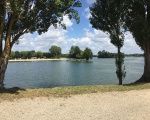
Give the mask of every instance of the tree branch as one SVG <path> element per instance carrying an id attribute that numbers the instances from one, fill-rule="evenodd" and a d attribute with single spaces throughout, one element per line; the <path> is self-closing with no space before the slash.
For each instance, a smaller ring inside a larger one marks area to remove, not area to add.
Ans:
<path id="1" fill-rule="evenodd" d="M 28 29 L 27 29 L 24 31 L 20 32 L 15 36 L 10 44 L 11 48 L 12 48 L 12 47 L 15 43 L 20 37 L 21 36 L 26 33 L 27 33 Z"/>

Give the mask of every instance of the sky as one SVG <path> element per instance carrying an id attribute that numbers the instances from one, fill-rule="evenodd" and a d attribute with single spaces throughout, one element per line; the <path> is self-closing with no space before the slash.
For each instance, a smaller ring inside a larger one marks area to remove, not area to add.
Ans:
<path id="1" fill-rule="evenodd" d="M 71 46 L 79 46 L 81 50 L 83 50 L 87 47 L 91 49 L 94 55 L 97 55 L 98 51 L 107 50 L 105 51 L 112 52 L 117 52 L 117 48 L 113 45 L 110 42 L 109 36 L 105 33 L 99 30 L 94 29 L 90 23 L 89 20 L 90 15 L 89 8 L 95 0 L 81 0 L 82 4 L 82 8 L 78 8 L 75 10 L 78 10 L 80 18 L 80 23 L 78 24 L 77 25 L 75 20 L 69 20 L 67 16 L 64 16 L 64 21 L 63 21 L 66 25 L 67 29 L 65 30 L 60 27 L 59 26 L 56 30 L 52 25 L 47 32 L 42 34 L 43 35 L 38 35 L 35 31 L 34 35 L 29 33 L 24 35 L 19 39 L 19 44 L 13 46 L 12 51 L 28 51 L 32 50 L 45 52 L 49 52 L 49 48 L 53 45 L 55 45 L 61 47 L 63 55 L 69 53 Z M 136 44 L 134 39 L 130 33 L 127 33 L 125 36 L 124 46 L 122 47 L 121 51 L 125 53 L 126 54 L 143 53 L 140 48 Z"/>

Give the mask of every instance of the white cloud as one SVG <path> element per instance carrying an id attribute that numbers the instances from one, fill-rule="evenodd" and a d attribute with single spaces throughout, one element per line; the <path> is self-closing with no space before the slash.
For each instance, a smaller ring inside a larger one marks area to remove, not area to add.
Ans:
<path id="1" fill-rule="evenodd" d="M 94 3 L 96 0 L 86 0 L 87 3 L 90 4 Z"/>
<path id="2" fill-rule="evenodd" d="M 66 36 L 67 31 L 62 29 L 62 28 L 58 26 L 58 27 L 56 30 L 54 27 L 50 27 L 48 31 L 47 32 L 42 34 L 43 35 L 37 35 L 37 33 L 32 34 L 34 35 L 27 33 L 29 34 L 25 34 L 19 41 L 19 45 L 14 45 L 13 49 L 11 50 L 16 51 L 24 51 L 22 50 L 26 51 L 31 50 L 39 51 L 48 52 L 49 48 L 53 45 L 56 45 L 61 47 L 62 46 L 66 44 L 67 43 L 66 40 L 67 37 Z M 68 29 L 68 26 L 72 30 L 71 26 L 72 28 L 73 22 L 67 17 L 69 16 L 64 16 L 63 18 L 63 22 L 66 26 Z M 33 37 L 34 36 L 36 37 Z"/>
<path id="3" fill-rule="evenodd" d="M 70 27 L 74 24 L 73 23 L 69 18 L 67 15 L 63 17 L 63 23 L 67 26 L 65 27 Z"/>
<path id="4" fill-rule="evenodd" d="M 116 49 L 110 42 L 109 36 L 105 33 L 101 31 L 94 29 L 94 31 L 92 32 L 89 31 L 89 29 L 84 29 L 85 33 L 85 37 L 86 35 L 91 40 L 93 44 L 92 43 L 90 49 L 91 47 L 93 51 L 95 55 L 96 54 L 99 52 L 97 51 L 106 50 L 110 52 L 116 52 Z"/>
<path id="5" fill-rule="evenodd" d="M 125 34 L 125 39 L 123 49 L 122 47 L 122 51 L 124 51 L 126 53 L 143 53 L 143 51 L 141 51 L 140 47 L 137 45 L 133 37 L 129 32 L 126 36 Z"/>
<path id="6" fill-rule="evenodd" d="M 20 40 L 20 44 L 13 47 L 13 51 L 33 50 L 38 51 L 48 52 L 50 47 L 53 45 L 56 45 L 61 47 L 62 49 L 62 53 L 69 53 L 69 51 L 72 45 L 74 45 L 78 46 L 83 50 L 87 47 L 91 48 L 94 54 L 97 54 L 99 50 L 100 51 L 105 50 L 111 52 L 117 52 L 117 48 L 113 45 L 110 42 L 109 36 L 101 31 L 97 30 L 94 29 L 93 32 L 86 28 L 82 31 L 84 31 L 84 37 L 80 38 L 68 38 L 67 35 L 68 32 L 67 31 L 60 28 L 55 29 L 54 27 L 50 27 L 48 31 L 48 32 L 41 34 L 43 35 L 38 35 L 34 37 L 33 35 L 29 34 L 23 35 L 25 36 L 21 39 Z M 131 34 L 128 33 L 125 38 L 124 47 L 123 45 L 122 52 L 129 53 L 142 53 L 142 52 L 138 46 L 136 44 Z"/>
<path id="7" fill-rule="evenodd" d="M 64 44 L 66 44 L 65 38 L 67 37 L 65 35 L 67 31 L 62 29 L 63 28 L 59 28 L 55 29 L 54 27 L 50 27 L 48 31 L 47 32 L 42 34 L 43 35 L 37 35 L 34 39 L 32 36 L 34 35 L 28 34 L 24 35 L 23 39 L 20 39 L 20 44 L 16 46 L 16 44 L 13 48 L 14 51 L 19 50 L 19 51 L 24 50 L 28 50 L 43 51 L 48 52 L 48 51 L 50 47 L 50 46 L 55 45 L 60 46 Z"/>
<path id="8" fill-rule="evenodd" d="M 60 27 L 59 26 L 56 30 L 54 27 L 50 27 L 49 30 L 41 35 L 37 35 L 37 33 L 31 34 L 25 34 L 20 40 L 20 44 L 18 45 L 14 45 L 13 49 L 11 50 L 15 51 L 19 51 L 32 50 L 39 51 L 48 52 L 50 47 L 53 45 L 56 45 L 61 47 L 62 49 L 62 53 L 68 53 L 72 45 L 76 45 L 80 47 L 83 50 L 87 47 L 91 48 L 94 54 L 96 54 L 99 52 L 97 51 L 105 50 L 111 52 L 117 52 L 117 48 L 110 43 L 110 41 L 109 36 L 101 31 L 94 29 L 91 28 L 91 23 L 90 25 L 87 21 L 87 28 L 83 29 L 84 30 L 74 31 L 74 36 L 77 36 L 75 37 L 69 38 L 68 35 L 70 33 L 66 30 L 64 30 Z M 142 51 L 140 49 L 136 44 L 131 34 L 127 33 L 127 34 L 125 38 L 124 45 L 122 49 L 122 52 L 129 53 L 142 53 Z M 63 22 L 69 30 L 73 30 L 73 22 L 67 17 L 69 16 L 64 16 L 63 18 Z M 85 18 L 89 19 L 90 15 L 90 11 L 88 6 L 87 9 L 86 7 L 82 13 L 82 14 Z M 85 1 L 89 4 L 91 4 L 96 1 L 94 0 L 87 0 Z M 81 37 L 77 37 L 78 32 L 82 32 L 81 31 L 83 32 L 83 36 L 80 38 Z M 79 28 L 82 28 L 82 26 L 80 23 L 81 27 Z"/>

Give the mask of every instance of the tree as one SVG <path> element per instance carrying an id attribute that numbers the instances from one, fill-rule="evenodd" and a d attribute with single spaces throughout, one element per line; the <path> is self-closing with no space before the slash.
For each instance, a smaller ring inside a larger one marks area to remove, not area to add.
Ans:
<path id="1" fill-rule="evenodd" d="M 51 56 L 49 52 L 47 52 L 43 53 L 43 55 L 44 59 L 46 57 L 47 58 L 51 58 Z"/>
<path id="2" fill-rule="evenodd" d="M 104 50 L 103 51 L 99 51 L 98 54 L 98 56 L 96 57 L 101 58 L 116 58 L 117 54 L 115 53 L 111 53 Z"/>
<path id="3" fill-rule="evenodd" d="M 86 48 L 85 49 L 83 54 L 83 58 L 85 58 L 87 60 L 92 59 L 93 55 L 92 51 L 90 50 L 92 49 Z"/>
<path id="4" fill-rule="evenodd" d="M 84 59 L 83 55 L 84 51 L 80 50 L 80 54 L 79 52 L 76 56 L 76 59 Z"/>
<path id="5" fill-rule="evenodd" d="M 70 57 L 71 58 L 77 58 L 77 55 L 79 55 L 81 51 L 79 47 L 77 46 L 71 46 L 70 53 L 69 51 Z"/>
<path id="6" fill-rule="evenodd" d="M 126 11 L 127 11 L 125 15 L 126 21 L 125 21 L 127 29 L 128 30 L 132 33 L 133 37 L 134 37 L 137 44 L 144 52 L 144 56 L 145 62 L 143 75 L 142 76 L 137 82 L 150 82 L 150 1 L 148 0 L 125 0 L 126 4 Z"/>
<path id="7" fill-rule="evenodd" d="M 13 57 L 17 58 L 20 58 L 21 56 L 19 51 L 15 51 L 15 56 Z"/>
<path id="8" fill-rule="evenodd" d="M 31 51 L 28 51 L 27 56 L 28 59 L 31 59 L 32 55 Z"/>
<path id="9" fill-rule="evenodd" d="M 65 30 L 65 26 L 62 22 L 63 18 L 63 15 L 68 15 L 70 19 L 72 18 L 76 19 L 77 23 L 79 23 L 79 21 L 78 12 L 73 8 L 77 7 L 81 7 L 81 4 L 79 0 L 0 0 L 0 88 L 3 88 L 3 82 L 8 62 L 9 57 L 11 52 L 11 50 L 14 44 L 17 43 L 20 37 L 27 33 L 32 33 L 36 31 L 40 34 L 47 31 L 49 27 L 53 25 L 55 28 L 58 25 L 62 26 Z"/>
<path id="10" fill-rule="evenodd" d="M 42 58 L 43 57 L 43 53 L 39 51 L 36 53 L 36 57 L 38 58 Z"/>
<path id="11" fill-rule="evenodd" d="M 51 57 L 58 58 L 60 58 L 61 54 L 61 48 L 57 46 L 51 46 L 51 49 L 50 47 L 49 51 L 51 55 Z"/>
<path id="12" fill-rule="evenodd" d="M 15 52 L 12 51 L 10 55 L 10 58 L 13 59 L 15 58 Z"/>
<path id="13" fill-rule="evenodd" d="M 116 61 L 117 65 L 115 66 L 117 67 L 116 72 L 118 72 L 119 85 L 121 85 L 124 78 L 124 75 L 125 73 L 122 68 L 122 63 L 121 50 L 120 52 L 122 45 L 123 47 L 124 41 L 124 33 L 123 29 L 124 23 L 124 3 L 123 1 L 125 0 L 96 0 L 90 8 L 91 15 L 93 15 L 90 18 L 90 23 L 91 23 L 93 28 L 104 31 L 104 32 L 108 33 L 111 40 L 111 43 L 115 46 L 116 46 L 118 51 L 118 55 Z"/>
<path id="14" fill-rule="evenodd" d="M 21 58 L 26 59 L 28 58 L 28 51 L 22 51 L 20 52 Z"/>

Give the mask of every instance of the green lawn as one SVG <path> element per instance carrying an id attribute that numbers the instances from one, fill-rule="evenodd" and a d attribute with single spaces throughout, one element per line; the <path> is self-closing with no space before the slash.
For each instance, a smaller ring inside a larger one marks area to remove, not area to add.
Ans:
<path id="1" fill-rule="evenodd" d="M 3 90 L 0 91 L 0 101 L 5 100 L 11 100 L 23 98 L 27 98 L 44 97 L 61 97 L 79 94 L 86 94 L 93 93 L 104 92 L 123 91 L 137 90 L 146 89 L 150 89 L 150 83 L 140 83 L 142 84 L 138 84 L 122 85 L 106 85 L 88 86 L 79 86 L 61 87 L 49 88 L 31 89 L 26 89 L 14 88 Z"/>

